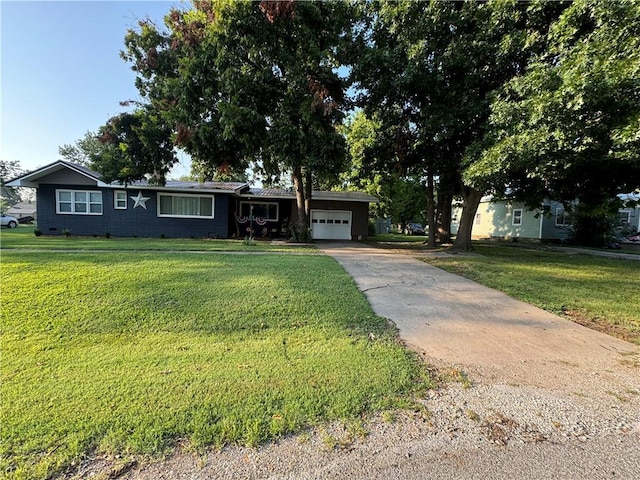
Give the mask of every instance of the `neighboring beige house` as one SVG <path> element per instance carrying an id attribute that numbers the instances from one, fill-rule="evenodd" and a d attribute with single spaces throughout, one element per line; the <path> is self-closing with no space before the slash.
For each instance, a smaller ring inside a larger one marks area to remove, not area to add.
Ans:
<path id="1" fill-rule="evenodd" d="M 19 202 L 6 210 L 6 214 L 14 217 L 18 219 L 23 218 L 29 216 L 36 218 L 37 207 L 36 202 Z"/>
<path id="2" fill-rule="evenodd" d="M 635 208 L 623 208 L 619 210 L 618 215 L 618 224 L 621 226 L 626 226 L 630 228 L 635 230 L 636 232 L 640 232 L 640 206 L 636 206 Z M 624 201 L 633 200 L 640 203 L 640 193 L 636 193 L 634 194 L 622 195 L 618 196 Z"/>
<path id="3" fill-rule="evenodd" d="M 495 201 L 492 196 L 484 196 L 481 201 L 476 214 L 472 231 L 472 238 L 515 238 L 562 241 L 568 238 L 570 232 L 568 218 L 561 203 L 547 200 L 545 204 L 549 209 L 549 214 L 543 216 L 539 210 L 529 210 L 521 203 L 502 200 Z M 461 216 L 462 207 L 455 207 L 452 214 L 452 233 L 456 234 Z"/>
<path id="4" fill-rule="evenodd" d="M 562 203 L 547 200 L 543 203 L 548 209 L 548 213 L 543 216 L 539 210 L 529 210 L 521 203 L 502 200 L 494 200 L 492 196 L 487 196 L 482 198 L 476 214 L 472 231 L 472 238 L 478 239 L 483 238 L 515 238 L 560 241 L 567 239 L 570 233 L 570 222 Z M 628 226 L 636 231 L 640 231 L 640 207 L 620 209 L 618 215 L 618 224 Z M 452 233 L 456 234 L 461 216 L 462 207 L 454 207 L 452 215 Z M 619 196 L 624 200 L 640 198 L 635 194 Z"/>

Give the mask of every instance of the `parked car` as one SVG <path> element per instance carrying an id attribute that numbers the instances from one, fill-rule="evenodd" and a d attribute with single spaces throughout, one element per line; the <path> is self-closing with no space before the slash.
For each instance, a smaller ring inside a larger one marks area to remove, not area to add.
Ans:
<path id="1" fill-rule="evenodd" d="M 637 234 L 626 237 L 625 241 L 628 242 L 640 242 L 640 233 L 637 233 Z"/>
<path id="2" fill-rule="evenodd" d="M 21 224 L 29 224 L 33 223 L 35 219 L 34 218 L 33 216 L 26 216 L 18 218 L 18 223 Z"/>
<path id="3" fill-rule="evenodd" d="M 405 233 L 408 235 L 423 235 L 425 234 L 425 230 L 421 224 L 419 223 L 411 223 L 406 226 Z"/>
<path id="4" fill-rule="evenodd" d="M 4 214 L 1 215 L 1 220 L 0 224 L 2 227 L 15 228 L 18 226 L 18 220 L 14 217 Z"/>

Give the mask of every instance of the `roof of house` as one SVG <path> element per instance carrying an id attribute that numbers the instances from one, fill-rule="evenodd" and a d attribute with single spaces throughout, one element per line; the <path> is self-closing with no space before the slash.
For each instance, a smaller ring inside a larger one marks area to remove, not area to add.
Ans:
<path id="1" fill-rule="evenodd" d="M 98 186 L 109 186 L 102 181 L 102 175 L 83 166 L 61 160 L 59 160 L 30 172 L 8 182 L 6 186 L 15 187 L 37 187 L 39 180 L 58 171 L 66 169 L 73 171 L 90 179 L 96 182 Z"/>
<path id="2" fill-rule="evenodd" d="M 377 203 L 378 199 L 371 195 L 362 192 L 346 191 L 318 191 L 314 190 L 311 197 L 316 200 L 350 201 L 355 202 Z M 246 192 L 242 192 L 241 197 L 250 198 L 256 197 L 261 198 L 284 199 L 295 199 L 295 191 L 291 189 L 274 189 L 252 188 Z"/>
<path id="3" fill-rule="evenodd" d="M 61 160 L 52 163 L 21 176 L 7 183 L 8 186 L 17 187 L 37 187 L 40 180 L 58 171 L 67 169 L 86 177 L 91 180 L 96 182 L 96 186 L 115 188 L 126 188 L 121 182 L 113 182 L 109 184 L 103 182 L 103 175 L 84 166 Z M 194 190 L 205 191 L 213 193 L 218 192 L 222 192 L 237 193 L 244 189 L 248 189 L 249 185 L 245 183 L 235 182 L 191 182 L 169 181 L 163 186 L 153 185 L 145 180 L 134 182 L 126 186 L 128 188 L 157 189 L 155 190 Z"/>
<path id="4" fill-rule="evenodd" d="M 37 210 L 36 202 L 20 202 L 15 204 L 7 209 L 5 213 L 12 215 L 20 215 L 18 214 L 30 215 L 34 214 Z"/>
<path id="5" fill-rule="evenodd" d="M 236 194 L 246 198 L 295 199 L 295 194 L 294 190 L 276 189 L 250 188 L 249 184 L 242 182 L 199 182 L 167 181 L 165 185 L 154 185 L 145 180 L 134 182 L 125 186 L 119 182 L 105 183 L 101 174 L 83 166 L 62 160 L 53 163 L 21 176 L 7 183 L 8 186 L 17 187 L 37 187 L 40 180 L 60 170 L 68 169 L 89 179 L 96 182 L 97 186 L 109 188 L 134 188 L 164 191 L 178 191 L 191 192 L 195 191 L 211 193 L 225 193 Z M 312 198 L 318 200 L 348 201 L 355 202 L 379 202 L 376 197 L 362 192 L 344 191 L 312 191 Z"/>
<path id="6" fill-rule="evenodd" d="M 196 182 L 174 181 L 173 180 L 167 181 L 165 185 L 160 185 L 150 184 L 147 180 L 133 182 L 126 187 L 129 188 L 134 188 L 151 189 L 165 191 L 196 191 L 214 193 L 240 193 L 241 191 L 249 188 L 248 183 L 238 182 Z M 115 186 L 124 187 L 120 182 L 115 182 L 110 185 Z"/>
<path id="7" fill-rule="evenodd" d="M 631 192 L 633 193 L 623 194 L 619 194 L 618 197 L 625 202 L 628 201 L 640 202 L 640 192 Z"/>

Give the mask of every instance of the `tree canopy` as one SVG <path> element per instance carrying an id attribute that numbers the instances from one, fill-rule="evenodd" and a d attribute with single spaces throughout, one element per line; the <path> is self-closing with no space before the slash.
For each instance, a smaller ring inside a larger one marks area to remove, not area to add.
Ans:
<path id="1" fill-rule="evenodd" d="M 22 199 L 22 193 L 20 188 L 10 187 L 5 184 L 24 173 L 20 165 L 20 162 L 16 160 L 11 161 L 7 160 L 0 160 L 0 210 L 3 211 L 7 208 L 21 201 Z"/>
<path id="2" fill-rule="evenodd" d="M 174 8 L 166 18 L 167 32 L 148 22 L 142 22 L 140 30 L 127 33 L 125 59 L 132 63 L 138 75 L 137 86 L 145 102 L 153 106 L 174 129 L 174 143 L 189 153 L 200 172 L 215 169 L 244 170 L 250 163 L 261 168 L 268 177 L 290 172 L 296 190 L 299 220 L 296 232 L 301 239 L 308 238 L 307 214 L 313 176 L 342 169 L 345 161 L 345 142 L 338 129 L 345 115 L 345 82 L 337 73 L 337 45 L 349 27 L 349 4 L 341 2 L 251 2 L 195 1 L 192 9 L 185 11 Z"/>
<path id="3" fill-rule="evenodd" d="M 463 195 L 464 211 L 456 243 L 459 248 L 470 249 L 471 223 L 483 192 L 479 187 L 462 176 L 471 151 L 478 148 L 478 143 L 490 128 L 489 118 L 492 93 L 524 71 L 531 56 L 544 50 L 548 25 L 566 5 L 549 2 L 518 2 L 514 1 L 485 2 L 375 2 L 365 4 L 367 24 L 355 41 L 353 75 L 360 89 L 359 103 L 366 113 L 382 120 L 383 140 L 395 153 L 382 161 L 395 163 L 399 168 L 421 169 L 428 182 L 438 176 L 440 196 L 447 196 L 449 205 L 453 194 Z M 431 207 L 428 217 L 432 226 L 435 209 Z M 433 188 L 428 185 L 429 197 Z"/>
<path id="4" fill-rule="evenodd" d="M 173 143 L 171 142 L 172 128 L 164 122 L 160 115 L 149 108 L 135 110 L 133 113 L 123 113 L 112 118 L 103 126 L 99 129 L 98 138 L 103 147 L 100 152 L 91 155 L 91 163 L 93 167 L 103 174 L 105 181 L 109 182 L 117 180 L 125 184 L 146 178 L 152 183 L 162 185 L 166 183 L 166 177 L 171 168 L 177 161 Z"/>
<path id="5" fill-rule="evenodd" d="M 597 211 L 609 203 L 617 211 L 618 205 L 611 201 L 617 194 L 631 192 L 640 185 L 640 3 L 622 0 L 609 2 L 578 0 L 551 26 L 549 47 L 530 62 L 525 73 L 512 79 L 497 95 L 492 105 L 491 118 L 492 127 L 484 140 L 484 147 L 476 161 L 471 164 L 465 173 L 470 182 L 486 183 L 492 190 L 507 188 L 512 196 L 526 201 L 531 206 L 539 206 L 544 197 L 567 202 L 578 201 L 582 209 Z"/>
<path id="6" fill-rule="evenodd" d="M 104 147 L 97 134 L 93 132 L 87 131 L 84 136 L 73 144 L 65 144 L 59 147 L 58 150 L 59 155 L 65 160 L 69 162 L 89 167 L 91 166 L 92 160 L 101 154 Z"/>
<path id="7" fill-rule="evenodd" d="M 568 202 L 578 200 L 586 209 L 599 210 L 616 194 L 640 187 L 640 4 L 632 0 L 559 2 L 503 0 L 339 2 L 194 0 L 188 9 L 172 8 L 166 17 L 164 28 L 146 20 L 126 35 L 123 56 L 136 73 L 136 85 L 142 98 L 134 112 L 113 117 L 97 134 L 104 147 L 92 161 L 109 178 L 129 181 L 151 174 L 160 184 L 175 161 L 175 147 L 190 154 L 198 179 L 240 175 L 250 166 L 275 182 L 290 174 L 297 195 L 297 238 L 308 239 L 308 214 L 312 185 L 335 183 L 339 172 L 350 170 L 347 183 L 365 185 L 385 196 L 401 182 L 424 182 L 431 244 L 437 218 L 442 241 L 447 239 L 452 199 L 461 196 L 464 207 L 455 247 L 471 249 L 471 227 L 480 198 L 487 193 L 509 196 L 536 208 L 545 197 Z M 362 118 L 347 127 L 342 126 L 353 105 L 362 109 Z M 77 154 L 71 146 L 65 146 L 69 156 Z"/>

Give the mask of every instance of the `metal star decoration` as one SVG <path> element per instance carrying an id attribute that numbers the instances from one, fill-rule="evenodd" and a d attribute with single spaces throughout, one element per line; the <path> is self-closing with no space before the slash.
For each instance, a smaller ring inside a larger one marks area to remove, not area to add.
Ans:
<path id="1" fill-rule="evenodd" d="M 141 191 L 140 190 L 137 196 L 130 196 L 131 199 L 135 201 L 133 208 L 135 208 L 139 206 L 144 207 L 142 208 L 147 209 L 146 204 L 147 201 L 150 200 L 150 197 L 145 197 L 143 196 Z"/>

